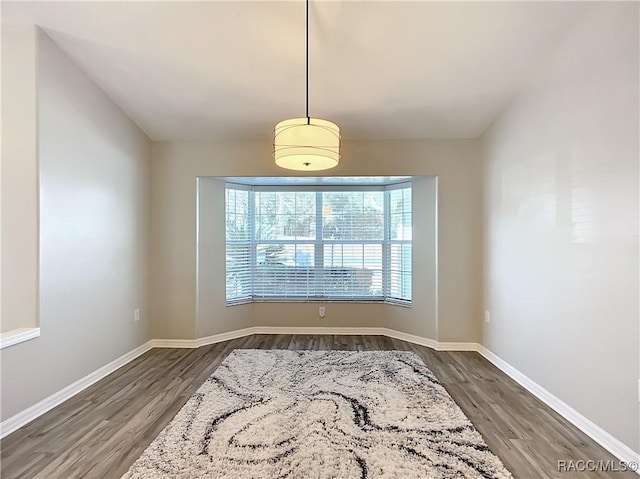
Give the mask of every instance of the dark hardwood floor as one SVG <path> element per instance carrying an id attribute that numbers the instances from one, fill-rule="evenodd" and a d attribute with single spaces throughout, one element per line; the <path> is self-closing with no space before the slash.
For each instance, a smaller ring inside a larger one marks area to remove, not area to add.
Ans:
<path id="1" fill-rule="evenodd" d="M 187 400 L 234 348 L 291 349 L 410 350 L 419 354 L 481 433 L 489 445 L 515 477 L 521 479 L 588 478 L 638 479 L 632 472 L 559 472 L 558 460 L 616 460 L 610 454 L 476 353 L 472 352 L 437 352 L 425 347 L 380 336 L 254 335 L 195 349 L 153 349 L 1 441 L 1 474 L 2 479 L 27 478 L 63 479 L 82 478 L 119 478 L 180 409 Z"/>

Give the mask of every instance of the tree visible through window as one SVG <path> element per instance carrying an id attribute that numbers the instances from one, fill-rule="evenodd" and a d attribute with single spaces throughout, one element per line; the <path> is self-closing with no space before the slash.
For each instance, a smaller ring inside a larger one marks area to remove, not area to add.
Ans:
<path id="1" fill-rule="evenodd" d="M 342 191 L 313 190 L 307 187 L 280 189 L 255 187 L 251 189 L 229 184 L 226 190 L 226 229 L 227 277 L 226 298 L 229 303 L 257 299 L 295 299 L 394 300 L 407 302 L 411 300 L 411 187 L 407 184 L 392 189 L 352 188 Z"/>

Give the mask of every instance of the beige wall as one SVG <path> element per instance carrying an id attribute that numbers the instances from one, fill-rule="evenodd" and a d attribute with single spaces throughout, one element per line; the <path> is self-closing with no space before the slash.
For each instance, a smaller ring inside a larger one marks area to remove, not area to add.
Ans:
<path id="1" fill-rule="evenodd" d="M 223 180 L 211 178 L 198 178 L 197 183 L 198 204 L 197 215 L 197 240 L 196 251 L 197 257 L 196 304 L 195 337 L 205 337 L 209 335 L 231 331 L 252 326 L 252 304 L 237 305 L 233 307 L 226 307 L 225 300 L 225 272 L 226 267 L 225 244 L 225 184 Z"/>
<path id="2" fill-rule="evenodd" d="M 38 323 L 37 299 L 38 295 L 38 214 L 36 76 L 36 28 L 32 25 L 3 25 L 1 30 L 2 50 L 2 135 L 1 172 L 2 236 L 0 254 L 2 259 L 1 270 L 2 298 L 0 312 L 0 333 L 24 327 L 36 327 Z"/>
<path id="3" fill-rule="evenodd" d="M 149 237 L 151 144 L 149 140 L 123 113 L 44 33 L 38 32 L 38 112 L 40 179 L 40 337 L 2 350 L 2 421 L 103 366 L 148 340 L 148 241 Z M 11 203 L 28 217 L 35 214 L 35 204 Z M 142 320 L 134 324 L 133 313 L 136 306 L 141 308 Z M 36 184 L 36 176 L 31 174 L 30 189 Z M 3 103 L 9 91 L 3 89 Z"/>
<path id="4" fill-rule="evenodd" d="M 415 269 L 425 279 L 414 283 L 422 285 L 425 291 L 413 290 L 416 303 L 412 309 L 373 304 L 329 304 L 324 320 L 318 317 L 316 304 L 255 303 L 230 314 L 236 307 L 224 308 L 224 288 L 215 279 L 203 280 L 206 268 L 198 269 L 201 286 L 214 288 L 206 294 L 198 294 L 196 282 L 197 263 L 206 260 L 196 255 L 196 177 L 215 176 L 286 176 L 291 174 L 275 166 L 271 158 L 271 148 L 269 142 L 154 142 L 151 256 L 153 337 L 188 339 L 244 327 L 249 324 L 276 326 L 384 326 L 444 341 L 479 341 L 480 290 L 479 235 L 480 227 L 480 171 L 477 140 L 418 141 L 390 140 L 385 141 L 346 141 L 343 145 L 343 162 L 330 174 L 338 176 L 379 175 L 438 176 L 439 295 L 437 302 L 439 313 L 437 324 L 435 316 L 436 305 L 434 281 L 427 276 L 434 273 L 436 259 L 429 257 L 427 243 L 433 245 L 434 239 L 425 240 L 422 248 L 418 245 L 415 260 L 424 267 Z M 423 187 L 417 186 L 418 201 L 433 202 L 430 191 L 435 195 L 435 179 L 425 180 Z M 425 231 L 429 222 L 429 206 L 417 204 L 415 208 L 425 213 L 422 217 Z M 215 213 L 222 225 L 223 196 L 217 195 L 220 207 Z M 216 261 L 208 263 L 224 269 L 220 255 Z M 222 231 L 218 230 L 215 241 L 223 241 Z"/>
<path id="5" fill-rule="evenodd" d="M 637 380 L 640 375 L 638 284 L 638 3 L 594 5 L 591 16 L 579 22 L 538 71 L 539 75 L 505 110 L 481 140 L 414 140 L 344 141 L 342 163 L 329 174 L 341 176 L 374 175 L 424 176 L 414 187 L 415 235 L 413 309 L 377 304 L 327 304 L 327 318 L 318 318 L 317 304 L 258 303 L 226 308 L 220 272 L 224 270 L 223 243 L 223 183 L 208 176 L 289 176 L 272 163 L 269 142 L 158 142 L 153 144 L 49 38 L 32 27 L 2 27 L 2 331 L 38 324 L 38 304 L 42 337 L 2 350 L 2 421 L 145 342 L 149 338 L 189 339 L 251 326 L 383 326 L 442 341 L 478 341 L 635 450 L 640 450 Z M 482 325 L 482 308 L 491 311 L 491 324 Z M 142 321 L 133 323 L 133 309 L 141 307 Z M 218 208 L 197 209 L 198 201 Z M 38 156 L 40 163 L 40 200 L 38 196 Z"/>
<path id="6" fill-rule="evenodd" d="M 640 451 L 638 401 L 639 355 L 638 210 L 638 128 L 639 83 L 638 46 L 638 3 L 594 5 L 591 15 L 579 23 L 539 69 L 539 74 L 524 92 L 517 96 L 483 137 L 485 172 L 485 308 L 491 312 L 491 322 L 484 327 L 483 345 L 633 449 Z"/>
<path id="7" fill-rule="evenodd" d="M 442 341 L 439 334 L 441 322 L 443 331 L 447 327 L 452 328 L 452 324 L 443 325 L 456 319 L 450 315 L 438 316 L 438 278 L 440 274 L 438 270 L 438 227 L 437 222 L 438 200 L 438 178 L 434 177 L 417 178 L 413 181 L 412 196 L 412 235 L 413 239 L 412 256 L 412 281 L 413 289 L 412 308 L 407 308 L 390 305 L 386 306 L 386 317 L 385 326 L 392 329 Z M 477 305 L 472 305 L 468 312 L 470 322 L 476 321 L 478 315 L 474 310 Z M 473 337 L 474 332 L 470 330 L 465 334 L 454 331 L 454 338 Z M 473 295 L 473 290 L 467 292 Z M 472 326 L 471 322 L 466 325 Z"/>
<path id="8" fill-rule="evenodd" d="M 415 237 L 421 240 L 414 245 L 413 258 L 413 281 L 417 289 L 411 308 L 380 304 L 335 302 L 327 303 L 304 303 L 260 302 L 229 307 L 225 306 L 225 277 L 219 273 L 225 269 L 224 214 L 224 178 L 199 177 L 198 182 L 198 205 L 197 278 L 196 287 L 197 305 L 196 336 L 200 337 L 250 326 L 307 327 L 392 327 L 404 331 L 420 331 L 423 337 L 437 338 L 436 263 L 436 178 L 430 177 L 413 179 L 413 203 L 418 206 L 414 212 L 413 230 Z M 326 318 L 319 318 L 318 309 L 321 305 L 326 307 Z"/>

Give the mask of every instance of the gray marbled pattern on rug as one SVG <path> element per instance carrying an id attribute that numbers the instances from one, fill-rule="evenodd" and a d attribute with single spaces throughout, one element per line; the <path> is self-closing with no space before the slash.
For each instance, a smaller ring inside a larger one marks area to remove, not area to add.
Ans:
<path id="1" fill-rule="evenodd" d="M 419 357 L 413 353 L 397 351 L 329 351 L 235 350 L 200 388 L 125 474 L 125 479 L 196 478 L 272 479 L 283 478 L 328 479 L 333 478 L 488 478 L 503 479 L 512 477 L 501 462 L 489 449 L 478 432 Z"/>

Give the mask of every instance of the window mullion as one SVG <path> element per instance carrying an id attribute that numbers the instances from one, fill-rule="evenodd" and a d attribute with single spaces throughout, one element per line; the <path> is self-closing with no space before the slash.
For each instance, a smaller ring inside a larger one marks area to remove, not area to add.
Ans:
<path id="1" fill-rule="evenodd" d="M 249 225 L 249 238 L 250 260 L 251 271 L 250 274 L 250 285 L 251 297 L 254 298 L 255 294 L 255 286 L 257 255 L 256 231 L 255 228 L 255 197 L 253 188 L 251 188 L 248 193 Z"/>
<path id="2" fill-rule="evenodd" d="M 390 229 L 391 225 L 390 218 L 390 194 L 388 190 L 385 190 L 384 194 L 383 217 L 383 233 L 384 237 L 383 248 L 383 264 L 382 269 L 383 295 L 385 300 L 388 298 L 390 290 L 390 268 L 391 264 L 390 255 L 391 254 L 390 247 Z"/>
<path id="3" fill-rule="evenodd" d="M 314 273 L 313 294 L 315 297 L 324 295 L 323 286 L 324 256 L 322 222 L 322 192 L 318 191 L 316 193 L 316 205 L 315 218 L 316 222 L 315 226 L 314 267 Z"/>

